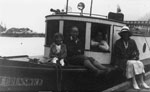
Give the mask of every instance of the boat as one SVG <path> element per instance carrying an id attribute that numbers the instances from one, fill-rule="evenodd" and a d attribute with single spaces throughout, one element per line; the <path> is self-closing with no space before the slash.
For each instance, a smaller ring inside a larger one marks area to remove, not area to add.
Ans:
<path id="1" fill-rule="evenodd" d="M 37 58 L 31 58 L 26 55 L 24 56 L 1 57 L 0 58 L 0 91 L 3 92 L 31 92 L 61 92 L 65 91 L 74 92 L 78 91 L 81 92 L 99 92 L 107 90 L 107 89 L 126 81 L 122 74 L 119 70 L 115 70 L 106 76 L 103 72 L 101 75 L 97 76 L 92 72 L 82 66 L 60 66 L 59 64 L 47 63 Z M 106 16 L 88 13 L 83 13 L 84 3 L 79 3 L 79 9 L 81 9 L 80 13 L 65 12 L 61 12 L 52 8 L 51 10 L 55 14 L 45 16 L 46 26 L 45 30 L 46 36 L 45 34 L 44 56 L 41 58 L 45 59 L 49 57 L 50 45 L 53 41 L 52 39 L 54 34 L 58 32 L 63 34 L 65 39 L 67 37 L 71 27 L 76 25 L 80 30 L 80 36 L 82 40 L 85 45 L 85 49 L 84 54 L 90 57 L 94 58 L 102 64 L 111 68 L 112 67 L 111 63 L 112 59 L 113 47 L 116 40 L 120 38 L 118 34 L 123 26 L 126 25 L 123 20 L 124 15 L 121 13 L 115 13 L 111 12 Z M 94 30 L 104 30 L 105 35 L 108 43 L 110 47 L 110 51 L 96 51 L 91 48 L 91 44 L 90 42 L 93 36 Z M 140 51 L 140 59 L 144 62 L 148 61 L 150 57 L 150 51 L 148 48 L 148 44 L 145 37 L 133 36 L 137 44 Z M 26 58 L 26 61 L 20 60 L 15 60 L 19 58 Z M 145 71 L 148 72 L 148 67 Z"/>

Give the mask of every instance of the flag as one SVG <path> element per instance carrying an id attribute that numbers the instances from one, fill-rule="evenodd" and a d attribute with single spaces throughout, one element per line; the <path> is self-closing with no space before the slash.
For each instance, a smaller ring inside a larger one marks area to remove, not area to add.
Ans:
<path id="1" fill-rule="evenodd" d="M 121 11 L 121 9 L 119 5 L 117 5 L 117 13 L 120 13 Z"/>

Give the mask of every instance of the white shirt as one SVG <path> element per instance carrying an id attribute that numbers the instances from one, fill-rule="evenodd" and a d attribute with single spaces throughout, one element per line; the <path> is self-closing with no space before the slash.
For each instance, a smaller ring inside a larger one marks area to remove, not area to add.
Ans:
<path id="1" fill-rule="evenodd" d="M 56 48 L 57 52 L 55 53 L 60 53 L 61 49 L 61 45 L 56 45 Z"/>
<path id="2" fill-rule="evenodd" d="M 91 45 L 93 46 L 97 46 L 102 49 L 108 51 L 109 50 L 109 46 L 106 41 L 102 40 L 101 42 L 98 42 L 91 40 Z"/>

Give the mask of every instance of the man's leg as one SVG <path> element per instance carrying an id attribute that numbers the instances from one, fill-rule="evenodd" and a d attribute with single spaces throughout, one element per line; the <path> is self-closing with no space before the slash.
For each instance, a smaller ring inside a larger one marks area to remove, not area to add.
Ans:
<path id="1" fill-rule="evenodd" d="M 107 67 L 104 66 L 94 59 L 95 58 L 90 57 L 89 59 L 94 66 L 101 70 L 104 70 L 109 72 L 110 70 L 111 72 L 111 69 Z"/>
<path id="2" fill-rule="evenodd" d="M 104 71 L 99 69 L 92 64 L 90 60 L 85 60 L 84 62 L 84 66 L 99 74 L 104 72 Z"/>

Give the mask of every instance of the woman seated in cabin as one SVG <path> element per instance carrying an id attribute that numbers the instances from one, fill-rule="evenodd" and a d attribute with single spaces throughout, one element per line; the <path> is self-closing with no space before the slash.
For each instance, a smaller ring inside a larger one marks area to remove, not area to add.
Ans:
<path id="1" fill-rule="evenodd" d="M 88 57 L 84 55 L 84 48 L 82 42 L 79 38 L 78 35 L 79 37 L 79 32 L 78 28 L 74 26 L 74 27 L 71 28 L 70 37 L 66 40 L 65 44 L 66 42 L 67 48 L 67 62 L 72 65 L 75 65 L 84 66 L 95 72 L 97 73 L 95 74 L 107 73 L 111 71 L 111 69 L 102 65 L 97 61 L 93 58 L 92 57 Z"/>
<path id="2" fill-rule="evenodd" d="M 150 88 L 144 81 L 143 77 L 145 72 L 143 63 L 139 60 L 139 52 L 135 41 L 129 37 L 132 35 L 129 28 L 126 26 L 124 26 L 119 33 L 119 34 L 121 38 L 120 39 L 116 41 L 114 48 L 114 54 L 115 58 L 114 62 L 116 68 L 117 67 L 123 71 L 123 74 L 127 77 L 125 78 L 132 79 L 132 84 L 134 89 L 140 89 L 140 87 L 145 88 Z M 139 77 L 139 81 L 137 84 L 137 80 Z"/>
<path id="3" fill-rule="evenodd" d="M 91 50 L 98 51 L 109 51 L 109 46 L 105 39 L 105 35 L 101 32 L 99 30 L 96 34 L 96 37 L 95 38 L 91 40 Z"/>
<path id="4" fill-rule="evenodd" d="M 49 59 L 50 57 L 49 61 L 53 63 L 57 63 L 62 65 L 63 67 L 65 65 L 64 60 L 65 59 L 67 55 L 67 51 L 66 46 L 67 45 L 63 44 L 63 35 L 59 33 L 56 33 L 54 36 L 54 41 L 51 45 L 50 48 Z"/>

